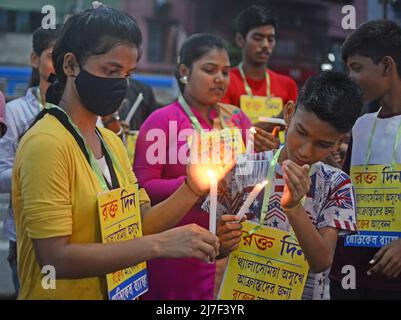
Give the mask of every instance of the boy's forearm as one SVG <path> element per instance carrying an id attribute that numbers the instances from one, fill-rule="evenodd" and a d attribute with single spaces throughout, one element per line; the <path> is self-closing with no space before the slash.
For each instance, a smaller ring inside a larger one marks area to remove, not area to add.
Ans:
<path id="1" fill-rule="evenodd" d="M 285 212 L 295 233 L 312 272 L 316 273 L 321 272 L 329 268 L 332 262 L 332 255 L 328 246 L 323 238 L 316 229 L 307 214 L 303 206 L 299 206 L 298 208 Z"/>

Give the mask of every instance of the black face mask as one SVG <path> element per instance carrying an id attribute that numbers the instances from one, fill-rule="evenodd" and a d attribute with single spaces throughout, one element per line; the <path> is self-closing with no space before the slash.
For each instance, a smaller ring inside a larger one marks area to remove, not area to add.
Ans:
<path id="1" fill-rule="evenodd" d="M 93 113 L 97 114 L 99 116 L 106 116 L 112 114 L 118 110 L 126 95 L 127 89 L 127 79 L 123 78 L 110 78 L 100 77 L 93 75 L 81 68 L 79 75 L 75 78 L 75 85 L 83 106 Z"/>

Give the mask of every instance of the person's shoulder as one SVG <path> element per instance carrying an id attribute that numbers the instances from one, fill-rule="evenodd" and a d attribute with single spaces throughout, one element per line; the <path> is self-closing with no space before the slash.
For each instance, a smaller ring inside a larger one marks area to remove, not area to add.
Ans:
<path id="1" fill-rule="evenodd" d="M 154 111 L 148 118 L 149 119 L 166 118 L 173 118 L 176 116 L 177 112 L 181 112 L 183 110 L 182 109 L 179 104 L 178 101 L 175 101 Z"/>
<path id="2" fill-rule="evenodd" d="M 18 152 L 16 153 L 27 153 L 30 155 L 34 155 L 36 162 L 37 157 L 48 156 L 51 154 L 64 153 L 68 153 L 68 150 L 73 147 L 71 140 L 71 136 L 67 130 L 61 125 L 58 120 L 51 115 L 47 114 L 32 127 L 24 133 L 19 143 Z"/>
<path id="3" fill-rule="evenodd" d="M 237 80 L 242 81 L 242 79 L 238 66 L 231 68 L 230 72 L 229 73 L 230 81 Z"/>
<path id="4" fill-rule="evenodd" d="M 36 122 L 24 135 L 22 140 L 30 138 L 30 137 L 40 135 L 54 138 L 58 140 L 62 145 L 68 137 L 68 132 L 60 122 L 53 116 L 49 114 L 45 114 L 43 118 Z"/>
<path id="5" fill-rule="evenodd" d="M 274 71 L 270 69 L 267 69 L 270 76 L 275 79 L 281 81 L 279 82 L 283 82 L 293 85 L 297 86 L 296 85 L 296 83 L 294 79 L 287 75 Z"/>
<path id="6" fill-rule="evenodd" d="M 374 112 L 370 113 L 366 113 L 360 116 L 356 121 L 354 125 L 354 129 L 359 127 L 362 126 L 364 127 L 372 123 L 373 123 L 374 119 L 376 118 L 377 112 Z"/>
<path id="7" fill-rule="evenodd" d="M 25 108 L 26 108 L 27 104 L 26 97 L 24 96 L 17 98 L 6 103 L 6 112 L 15 113 Z"/>
<path id="8" fill-rule="evenodd" d="M 40 112 L 39 104 L 37 99 L 33 93 L 36 87 L 32 87 L 27 89 L 27 91 L 25 95 L 10 101 L 6 105 L 6 111 L 8 115 L 7 117 L 15 119 L 16 122 L 20 121 L 24 122 L 28 121 L 35 115 Z"/>
<path id="9" fill-rule="evenodd" d="M 238 66 L 236 66 L 230 69 L 230 75 L 235 75 L 240 76 L 240 72 Z"/>

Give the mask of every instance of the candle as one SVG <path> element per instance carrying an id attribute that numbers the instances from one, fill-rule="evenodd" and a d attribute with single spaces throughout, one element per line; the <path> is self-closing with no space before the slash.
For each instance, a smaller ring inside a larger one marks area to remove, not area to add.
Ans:
<path id="1" fill-rule="evenodd" d="M 253 127 L 250 128 L 250 133 L 247 138 L 248 140 L 246 144 L 246 154 L 253 153 L 254 149 L 254 136 L 256 133 L 256 129 Z"/>
<path id="2" fill-rule="evenodd" d="M 213 171 L 209 169 L 208 174 L 208 175 L 210 179 L 210 202 L 209 227 L 209 231 L 214 234 L 216 234 L 216 230 L 217 210 L 217 179 Z"/>
<path id="3" fill-rule="evenodd" d="M 267 183 L 266 179 L 265 181 L 262 182 L 255 185 L 255 186 L 240 209 L 236 216 L 238 220 L 241 220 L 243 216 L 247 213 L 251 205 L 256 198 L 257 196 L 263 188 Z"/>

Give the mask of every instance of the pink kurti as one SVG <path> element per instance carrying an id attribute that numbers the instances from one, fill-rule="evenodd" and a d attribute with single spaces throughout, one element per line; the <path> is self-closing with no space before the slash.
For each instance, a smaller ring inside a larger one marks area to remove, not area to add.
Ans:
<path id="1" fill-rule="evenodd" d="M 178 102 L 175 102 L 152 113 L 143 124 L 140 130 L 136 145 L 134 171 L 141 187 L 145 188 L 151 200 L 152 206 L 164 200 L 174 193 L 184 182 L 186 175 L 186 165 L 179 162 L 178 153 L 186 144 L 186 138 L 175 139 L 182 130 L 187 129 L 182 135 L 186 137 L 192 134 L 192 123 Z M 213 299 L 215 264 L 208 264 L 195 259 L 158 259 L 148 261 L 149 292 L 143 296 L 144 299 L 153 300 L 160 300 L 164 299 L 173 300 L 209 300 Z M 251 127 L 251 122 L 242 111 L 227 105 L 220 105 L 221 114 L 226 124 L 231 127 L 235 126 L 242 129 L 244 142 L 246 135 L 246 130 Z M 200 204 L 196 204 L 177 225 L 178 226 L 195 223 L 207 229 L 209 228 L 208 214 L 200 208 Z M 160 153 L 154 152 L 154 145 L 158 138 L 154 138 L 154 134 L 158 136 L 162 131 L 166 138 L 165 142 L 161 141 L 160 145 L 164 150 L 159 149 Z M 212 126 L 203 119 L 198 111 L 191 108 L 203 129 L 211 130 Z M 217 112 L 212 108 L 208 117 L 214 121 L 214 128 L 219 127 Z M 155 154 L 163 163 L 151 163 L 155 158 Z M 146 156 L 149 147 L 150 155 Z M 234 111 L 230 114 L 229 110 Z"/>

